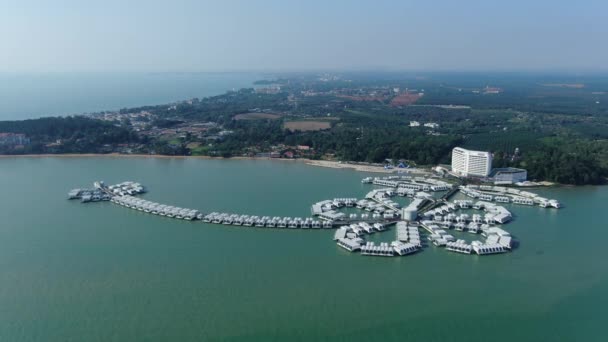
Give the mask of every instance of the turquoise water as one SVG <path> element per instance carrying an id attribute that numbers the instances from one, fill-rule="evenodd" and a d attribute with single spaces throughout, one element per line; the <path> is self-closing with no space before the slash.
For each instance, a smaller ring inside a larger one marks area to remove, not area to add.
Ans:
<path id="1" fill-rule="evenodd" d="M 148 105 L 162 104 L 199 97 L 218 95 L 234 88 L 251 87 L 253 82 L 261 78 L 260 74 L 250 73 L 28 73 L 0 73 L 0 120 L 15 120 L 51 116 L 77 114 Z"/>
<path id="2" fill-rule="evenodd" d="M 293 162 L 181 159 L 107 158 L 0 158 L 0 341 L 341 341 L 514 341 L 603 341 L 608 303 L 608 277 L 606 239 L 608 187 L 555 188 L 542 190 L 543 195 L 559 199 L 566 207 L 560 210 L 514 206 L 515 221 L 505 227 L 522 243 L 510 254 L 482 257 L 454 254 L 431 246 L 416 255 L 399 258 L 365 257 L 342 250 L 333 243 L 331 230 L 288 230 L 234 227 L 168 219 L 130 210 L 108 203 L 82 204 L 64 199 L 68 190 L 101 179 L 109 183 L 136 179 L 149 187 L 147 199 L 209 211 L 226 211 L 262 215 L 308 216 L 312 202 L 328 198 L 364 195 L 371 187 L 360 183 L 363 173 L 313 167 Z M 393 229 L 373 239 L 389 241 L 394 237 Z"/>

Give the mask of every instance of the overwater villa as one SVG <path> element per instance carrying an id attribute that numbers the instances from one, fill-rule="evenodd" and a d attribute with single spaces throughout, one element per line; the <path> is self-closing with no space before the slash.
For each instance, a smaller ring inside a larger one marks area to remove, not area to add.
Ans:
<path id="1" fill-rule="evenodd" d="M 368 192 L 364 199 L 350 198 L 337 198 L 315 202 L 311 207 L 311 217 L 299 217 L 261 216 L 214 212 L 204 214 L 195 209 L 173 206 L 150 201 L 136 197 L 147 192 L 144 186 L 136 182 L 125 182 L 108 186 L 102 181 L 95 182 L 92 189 L 77 188 L 68 192 L 68 199 L 80 199 L 83 203 L 107 200 L 118 205 L 144 213 L 189 221 L 198 220 L 207 223 L 256 228 L 295 229 L 306 229 L 337 228 L 334 235 L 337 245 L 351 252 L 359 252 L 363 255 L 374 256 L 404 256 L 417 252 L 424 247 L 419 227 L 426 231 L 426 239 L 433 245 L 455 253 L 483 255 L 504 253 L 512 249 L 513 237 L 505 230 L 493 225 L 498 224 L 505 225 L 513 219 L 511 212 L 506 208 L 495 203 L 506 203 L 520 205 L 537 205 L 544 208 L 560 208 L 561 204 L 557 200 L 544 198 L 528 191 L 494 186 L 455 186 L 441 180 L 423 177 L 392 176 L 381 178 L 363 178 L 362 183 L 381 187 Z M 395 223 L 395 241 L 377 243 L 365 240 L 365 236 L 384 231 Z M 480 233 L 485 242 L 477 240 L 469 243 L 448 233 L 450 229 L 462 232 L 466 231 L 475 235 Z M 395 196 L 407 196 L 415 198 L 407 207 L 402 209 L 399 203 L 391 199 Z M 458 192 L 477 200 L 463 199 L 448 201 L 448 197 Z M 361 214 L 341 212 L 346 208 L 360 210 Z M 484 212 L 471 214 L 457 211 L 472 209 Z M 428 192 L 448 192 L 443 197 L 436 197 Z"/>

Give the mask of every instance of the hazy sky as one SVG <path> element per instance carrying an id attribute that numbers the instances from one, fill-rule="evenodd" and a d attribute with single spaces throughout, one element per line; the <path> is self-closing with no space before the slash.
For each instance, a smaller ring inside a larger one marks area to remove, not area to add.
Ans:
<path id="1" fill-rule="evenodd" d="M 608 70 L 608 1 L 514 0 L 457 1 L 407 0 L 334 1 L 330 0 L 223 1 L 85 0 L 78 1 L 22 0 L 0 0 L 0 71 L 201 71 L 351 69 L 460 70 L 582 69 L 587 70 Z"/>

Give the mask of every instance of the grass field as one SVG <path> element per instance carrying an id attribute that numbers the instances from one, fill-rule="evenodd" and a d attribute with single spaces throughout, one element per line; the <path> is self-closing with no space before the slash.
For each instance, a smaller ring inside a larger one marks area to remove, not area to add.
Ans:
<path id="1" fill-rule="evenodd" d="M 235 121 L 236 120 L 260 120 L 269 119 L 271 120 L 278 119 L 282 116 L 278 114 L 264 113 L 246 113 L 244 114 L 239 114 L 234 116 Z"/>
<path id="2" fill-rule="evenodd" d="M 307 120 L 305 121 L 289 121 L 284 123 L 284 128 L 293 131 L 299 130 L 300 131 L 312 131 L 323 130 L 331 128 L 330 122 L 324 121 L 317 121 Z"/>

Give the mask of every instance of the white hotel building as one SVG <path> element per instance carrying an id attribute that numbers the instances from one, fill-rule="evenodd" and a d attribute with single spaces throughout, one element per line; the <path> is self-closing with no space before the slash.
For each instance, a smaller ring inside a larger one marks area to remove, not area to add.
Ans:
<path id="1" fill-rule="evenodd" d="M 488 152 L 475 151 L 467 150 L 459 147 L 455 147 L 452 152 L 452 171 L 458 175 L 467 177 L 469 176 L 488 177 L 492 169 L 492 155 Z"/>

